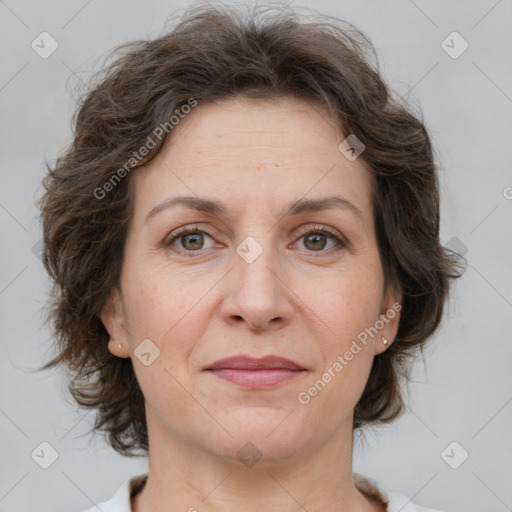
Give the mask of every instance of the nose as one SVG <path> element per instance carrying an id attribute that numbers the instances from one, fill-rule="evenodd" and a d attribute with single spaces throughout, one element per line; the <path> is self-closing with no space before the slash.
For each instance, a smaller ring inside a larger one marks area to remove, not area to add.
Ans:
<path id="1" fill-rule="evenodd" d="M 238 325 L 245 324 L 249 330 L 255 331 L 279 330 L 289 323 L 293 315 L 294 309 L 291 299 L 293 293 L 280 274 L 278 263 L 271 250 L 265 250 L 256 260 L 249 263 L 235 254 L 234 268 L 228 274 L 228 289 L 221 308 L 223 320 L 232 325 Z"/>

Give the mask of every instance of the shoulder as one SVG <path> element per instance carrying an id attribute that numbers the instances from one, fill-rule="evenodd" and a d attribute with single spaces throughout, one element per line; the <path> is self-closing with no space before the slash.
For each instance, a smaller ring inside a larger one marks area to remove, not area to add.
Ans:
<path id="1" fill-rule="evenodd" d="M 98 503 L 83 512 L 98 512 L 99 509 L 103 512 L 131 512 L 130 496 L 131 492 L 147 475 L 139 475 L 132 478 L 125 480 L 115 493 L 109 500 Z"/>
<path id="2" fill-rule="evenodd" d="M 415 504 L 408 498 L 405 495 L 387 490 L 380 483 L 375 480 L 356 473 L 354 473 L 354 484 L 362 493 L 373 499 L 379 499 L 387 505 L 387 512 L 443 512 L 436 509 L 429 508 Z"/>

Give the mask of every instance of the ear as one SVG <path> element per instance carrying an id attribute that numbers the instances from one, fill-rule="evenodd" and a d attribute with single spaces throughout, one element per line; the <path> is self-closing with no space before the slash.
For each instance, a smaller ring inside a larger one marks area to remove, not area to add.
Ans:
<path id="1" fill-rule="evenodd" d="M 380 313 L 375 325 L 379 331 L 374 347 L 374 354 L 376 355 L 385 351 L 395 340 L 398 330 L 401 315 L 400 312 L 402 308 L 402 292 L 389 285 L 385 292 L 382 300 Z M 387 340 L 386 345 L 383 341 L 383 339 Z"/>
<path id="2" fill-rule="evenodd" d="M 115 288 L 111 292 L 101 311 L 100 317 L 106 329 L 110 336 L 110 340 L 108 344 L 109 351 L 115 356 L 123 358 L 130 357 L 130 350 L 128 340 L 128 333 L 125 326 L 125 319 L 121 293 L 119 289 Z"/>

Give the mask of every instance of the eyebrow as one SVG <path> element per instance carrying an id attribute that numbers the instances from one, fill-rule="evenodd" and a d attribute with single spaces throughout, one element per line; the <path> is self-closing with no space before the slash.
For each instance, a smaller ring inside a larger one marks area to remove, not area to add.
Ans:
<path id="1" fill-rule="evenodd" d="M 351 201 L 339 196 L 328 196 L 328 197 L 313 199 L 302 199 L 292 202 L 285 209 L 283 215 L 297 215 L 307 212 L 314 212 L 333 208 L 337 208 L 351 212 L 363 221 L 363 215 L 360 209 L 355 206 Z M 228 210 L 225 204 L 221 202 L 193 196 L 179 196 L 166 199 L 152 208 L 146 217 L 145 222 L 160 212 L 167 209 L 178 206 L 183 206 L 190 209 L 218 216 L 226 215 Z"/>

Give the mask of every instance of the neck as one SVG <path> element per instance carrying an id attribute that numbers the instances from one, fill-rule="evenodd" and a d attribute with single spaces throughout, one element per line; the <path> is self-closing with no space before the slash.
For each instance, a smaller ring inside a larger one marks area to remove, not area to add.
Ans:
<path id="1" fill-rule="evenodd" d="M 155 428 L 150 431 L 149 470 L 147 482 L 142 492 L 135 497 L 132 503 L 132 512 L 167 512 L 172 509 L 190 512 L 228 512 L 272 510 L 286 512 L 301 510 L 329 512 L 365 512 L 386 510 L 380 503 L 372 502 L 355 487 L 352 474 L 352 427 L 342 425 L 323 446 L 313 446 L 287 458 L 274 459 L 263 457 L 251 467 L 247 467 L 238 460 L 221 458 L 181 439 L 172 438 Z"/>

